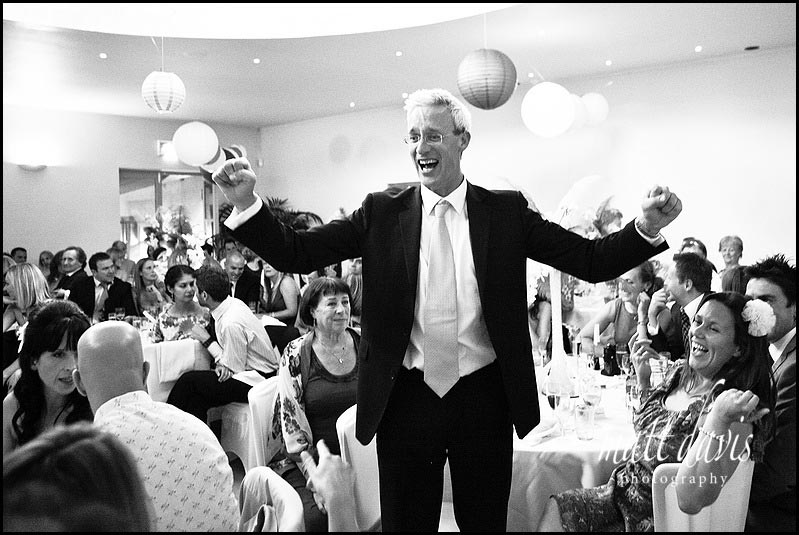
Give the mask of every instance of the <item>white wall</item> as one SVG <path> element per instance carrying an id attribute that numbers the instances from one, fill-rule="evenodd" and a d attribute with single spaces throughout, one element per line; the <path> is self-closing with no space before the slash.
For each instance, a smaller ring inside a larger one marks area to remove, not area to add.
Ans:
<path id="1" fill-rule="evenodd" d="M 706 242 L 711 260 L 719 267 L 724 265 L 717 251 L 720 237 L 737 233 L 744 240 L 743 264 L 777 252 L 796 257 L 796 47 L 768 50 L 614 76 L 612 86 L 604 86 L 608 79 L 555 80 L 577 95 L 596 90 L 606 96 L 611 108 L 606 122 L 552 139 L 538 138 L 524 127 L 518 110 L 529 86 L 521 86 L 508 103 L 493 111 L 473 109 L 472 143 L 464 154 L 463 169 L 469 181 L 496 188 L 516 187 L 527 191 L 544 213 L 553 211 L 573 183 L 589 175 L 602 175 L 609 183 L 607 194 L 616 194 L 614 201 L 628 219 L 638 213 L 645 190 L 654 183 L 668 185 L 684 202 L 683 214 L 664 233 L 673 247 L 690 234 Z M 395 108 L 366 111 L 261 129 L 264 166 L 260 171 L 259 194 L 288 198 L 296 209 L 315 211 L 327 221 L 340 205 L 348 211 L 356 209 L 367 192 L 384 189 L 387 183 L 416 180 L 407 147 L 400 141 L 407 128 L 400 102 Z M 659 257 L 667 261 L 675 251 L 671 250 Z"/>
<path id="2" fill-rule="evenodd" d="M 3 105 L 3 248 L 6 252 L 17 245 L 27 248 L 29 261 L 36 262 L 40 251 L 47 248 L 53 252 L 70 245 L 79 245 L 90 255 L 100 250 L 105 251 L 120 235 L 119 168 L 154 170 L 198 171 L 179 163 L 164 163 L 156 154 L 156 139 L 171 139 L 176 129 L 188 120 L 170 120 L 146 119 L 13 107 Z M 259 157 L 258 129 L 211 123 L 222 146 L 243 145 L 255 160 Z M 49 168 L 38 172 L 21 170 L 16 164 L 25 161 L 45 162 Z"/>

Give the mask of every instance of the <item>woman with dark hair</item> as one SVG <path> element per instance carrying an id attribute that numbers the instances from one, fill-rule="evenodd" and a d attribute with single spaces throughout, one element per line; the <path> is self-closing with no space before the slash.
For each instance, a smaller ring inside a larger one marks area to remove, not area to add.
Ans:
<path id="1" fill-rule="evenodd" d="M 307 474 L 300 457 L 301 451 L 317 456 L 315 445 L 322 438 L 333 454 L 341 454 L 335 424 L 339 416 L 356 402 L 358 371 L 357 350 L 360 336 L 350 327 L 351 297 L 349 286 L 339 278 L 321 277 L 310 282 L 301 300 L 299 315 L 301 320 L 311 327 L 310 332 L 288 343 L 280 361 L 278 375 L 278 395 L 274 412 L 281 429 L 272 431 L 273 439 L 282 434 L 287 459 L 274 468 L 297 490 L 303 501 L 306 531 L 327 531 L 327 518 L 324 509 L 319 509 L 313 489 L 306 488 Z"/>
<path id="2" fill-rule="evenodd" d="M 615 468 L 608 483 L 599 487 L 572 490 L 555 495 L 549 503 L 540 527 L 541 531 L 653 531 L 652 476 L 656 466 L 664 462 L 681 463 L 677 476 L 677 497 L 682 510 L 692 515 L 715 501 L 724 482 L 734 471 L 739 461 L 752 457 L 755 462 L 762 462 L 765 445 L 774 434 L 774 395 L 771 384 L 767 335 L 777 320 L 769 304 L 732 292 L 706 294 L 690 326 L 691 352 L 681 365 L 674 367 L 658 387 L 651 389 L 649 359 L 658 357 L 646 341 L 636 341 L 633 358 L 641 399 L 640 408 L 635 412 L 633 423 L 638 436 L 629 459 Z M 705 485 L 695 485 L 704 476 Z"/>
<path id="3" fill-rule="evenodd" d="M 195 284 L 196 277 L 195 270 L 189 266 L 181 264 L 176 264 L 167 270 L 164 280 L 165 289 L 172 302 L 158 317 L 154 337 L 157 342 L 190 339 L 192 327 L 196 324 L 206 327 L 210 320 L 210 313 L 208 309 L 200 305 L 195 298 L 197 292 Z"/>
<path id="4" fill-rule="evenodd" d="M 130 451 L 117 437 L 86 422 L 49 430 L 3 458 L 3 531 L 69 531 L 148 532 L 154 530 L 154 510 L 133 456 Z"/>
<path id="5" fill-rule="evenodd" d="M 75 303 L 65 300 L 50 300 L 32 312 L 25 330 L 19 357 L 21 375 L 13 389 L 3 401 L 3 450 L 4 454 L 29 441 L 49 428 L 82 420 L 92 421 L 93 416 L 87 399 L 76 390 L 72 375 L 76 365 L 76 354 L 77 342 L 90 325 L 89 319 Z"/>

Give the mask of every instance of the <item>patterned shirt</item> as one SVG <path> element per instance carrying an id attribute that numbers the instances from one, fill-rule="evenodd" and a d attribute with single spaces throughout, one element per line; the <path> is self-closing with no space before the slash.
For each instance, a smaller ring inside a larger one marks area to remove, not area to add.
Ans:
<path id="1" fill-rule="evenodd" d="M 239 518 L 238 502 L 233 492 L 233 474 L 225 453 L 210 428 L 203 422 L 193 416 L 165 403 L 154 402 L 145 391 L 133 391 L 108 401 L 96 410 L 95 423 L 115 435 L 129 448 L 135 457 L 146 488 L 153 501 L 158 531 L 237 531 Z"/>

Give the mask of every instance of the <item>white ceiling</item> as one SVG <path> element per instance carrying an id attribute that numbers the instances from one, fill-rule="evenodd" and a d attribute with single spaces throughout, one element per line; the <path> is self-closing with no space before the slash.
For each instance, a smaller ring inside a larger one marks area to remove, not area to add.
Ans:
<path id="1" fill-rule="evenodd" d="M 402 106 L 402 93 L 425 87 L 445 87 L 457 94 L 457 67 L 465 55 L 476 48 L 500 49 L 514 61 L 519 81 L 528 82 L 528 73 L 536 69 L 545 80 L 554 81 L 586 76 L 611 78 L 617 73 L 667 64 L 700 61 L 709 57 L 742 54 L 746 46 L 759 46 L 763 50 L 796 45 L 796 4 L 750 3 L 586 4 L 519 4 L 478 15 L 485 7 L 464 12 L 453 6 L 445 15 L 436 10 L 437 21 L 467 13 L 466 18 L 407 28 L 354 34 L 272 39 L 164 38 L 164 69 L 178 74 L 187 86 L 186 102 L 173 114 L 160 116 L 145 105 L 139 93 L 143 79 L 161 66 L 160 38 L 37 26 L 8 20 L 4 3 L 3 40 L 3 101 L 7 104 L 131 116 L 265 126 L 380 107 Z M 254 35 L 258 25 L 235 24 L 219 14 L 223 12 L 243 20 L 264 20 L 264 36 L 299 20 L 307 32 L 330 33 L 330 23 L 322 29 L 305 21 L 331 20 L 341 32 L 352 31 L 318 4 L 296 4 L 290 16 L 283 4 L 217 4 L 214 28 L 228 27 L 238 35 Z M 366 4 L 360 11 L 373 18 L 377 12 L 397 25 L 408 23 L 397 16 L 397 9 L 424 14 L 426 4 Z M 102 21 L 99 5 L 67 4 L 87 21 Z M 126 18 L 121 6 L 117 8 L 117 18 Z M 197 28 L 204 36 L 208 30 L 198 22 Z M 344 14 L 350 4 L 336 4 Z M 99 52 L 108 53 L 108 60 L 98 59 Z M 703 47 L 701 54 L 694 51 L 696 44 Z M 214 15 L 210 8 L 199 13 Z M 161 19 L 161 29 L 170 18 Z"/>

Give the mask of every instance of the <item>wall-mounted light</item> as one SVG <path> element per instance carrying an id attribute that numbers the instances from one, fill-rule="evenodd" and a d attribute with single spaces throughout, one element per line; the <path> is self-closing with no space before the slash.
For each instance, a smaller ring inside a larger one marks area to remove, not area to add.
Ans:
<path id="1" fill-rule="evenodd" d="M 18 167 L 26 171 L 33 172 L 38 172 L 43 170 L 47 168 L 47 164 L 18 164 Z"/>

